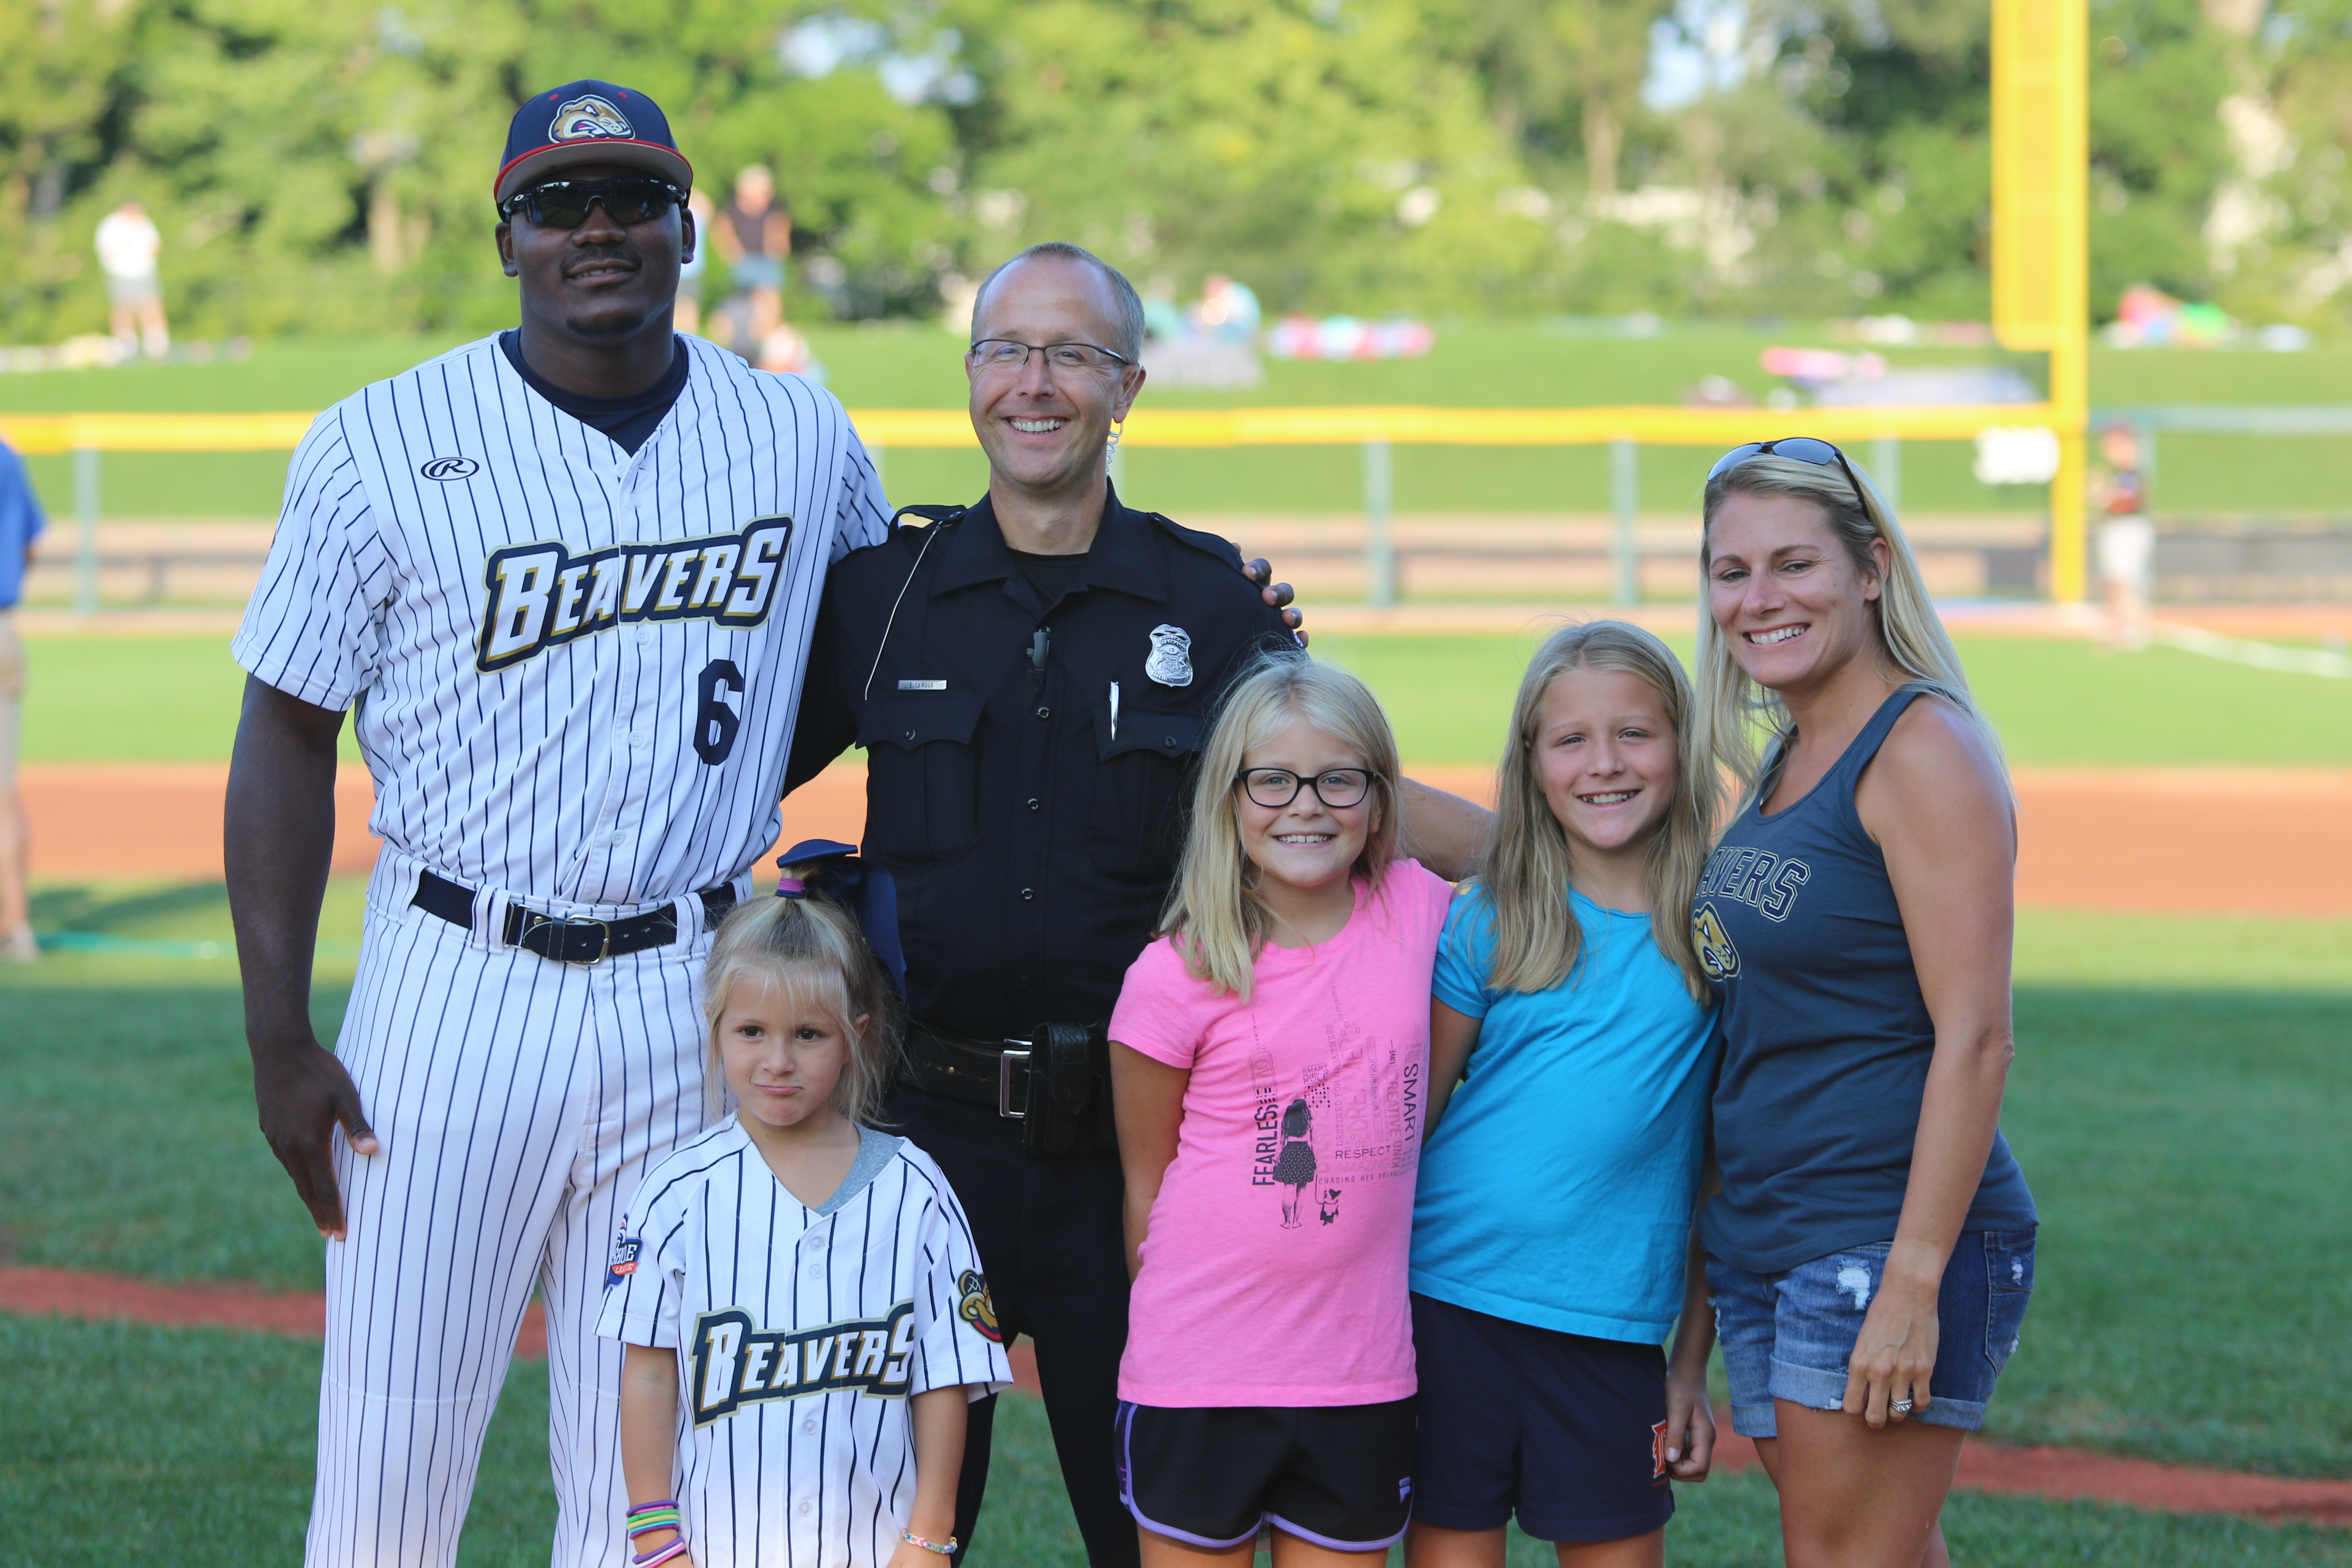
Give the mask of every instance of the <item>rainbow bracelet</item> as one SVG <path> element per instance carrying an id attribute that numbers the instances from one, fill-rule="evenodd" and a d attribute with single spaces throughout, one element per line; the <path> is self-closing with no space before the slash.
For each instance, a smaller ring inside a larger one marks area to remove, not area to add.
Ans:
<path id="1" fill-rule="evenodd" d="M 687 1542 L 682 1536 L 667 1546 L 656 1552 L 633 1557 L 631 1561 L 635 1568 L 651 1568 L 682 1555 L 687 1552 Z"/>
<path id="2" fill-rule="evenodd" d="M 676 1509 L 633 1517 L 627 1524 L 626 1534 L 633 1541 L 640 1535 L 661 1530 L 677 1530 L 681 1528 L 681 1516 Z"/>
<path id="3" fill-rule="evenodd" d="M 900 1538 L 903 1542 L 912 1545 L 920 1550 L 943 1556 L 952 1556 L 959 1544 L 955 1537 L 950 1536 L 945 1542 L 935 1542 L 918 1535 L 908 1529 L 902 1528 Z"/>

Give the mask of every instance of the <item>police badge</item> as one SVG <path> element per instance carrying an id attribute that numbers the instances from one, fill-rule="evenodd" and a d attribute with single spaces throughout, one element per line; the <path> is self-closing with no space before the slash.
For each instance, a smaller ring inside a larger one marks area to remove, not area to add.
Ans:
<path id="1" fill-rule="evenodd" d="M 1188 632 L 1173 625 L 1162 624 L 1150 630 L 1151 652 L 1146 660 L 1145 674 L 1154 682 L 1173 688 L 1191 685 L 1193 676 L 1189 653 L 1192 639 Z"/>

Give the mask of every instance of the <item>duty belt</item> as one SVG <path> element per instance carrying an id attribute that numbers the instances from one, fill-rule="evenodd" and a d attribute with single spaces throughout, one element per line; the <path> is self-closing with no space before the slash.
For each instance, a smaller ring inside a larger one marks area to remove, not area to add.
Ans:
<path id="1" fill-rule="evenodd" d="M 610 921 L 550 914 L 509 903 L 500 936 L 505 943 L 560 963 L 593 965 L 606 958 L 671 944 L 679 939 L 675 907 L 668 904 L 638 915 Z M 412 905 L 462 928 L 471 929 L 476 890 L 425 868 L 420 873 Z M 732 908 L 736 900 L 731 884 L 701 890 L 705 931 L 713 928 Z"/>
<path id="2" fill-rule="evenodd" d="M 1015 1120 L 1025 1119 L 1033 1041 L 1011 1038 L 991 1042 L 952 1036 L 913 1018 L 908 1025 L 906 1053 L 911 1079 L 916 1088 L 962 1102 L 995 1110 L 1000 1116 Z"/>

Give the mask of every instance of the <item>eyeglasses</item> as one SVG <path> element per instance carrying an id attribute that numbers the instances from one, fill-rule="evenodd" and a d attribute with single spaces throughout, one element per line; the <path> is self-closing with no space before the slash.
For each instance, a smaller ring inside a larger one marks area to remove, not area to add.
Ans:
<path id="1" fill-rule="evenodd" d="M 1842 469 L 1860 500 L 1864 492 L 1862 485 L 1843 452 L 1830 441 L 1800 437 L 1742 444 L 1725 453 L 1710 467 L 1706 478 L 1709 482 L 1727 470 L 1762 456 L 1778 456 L 1822 467 L 1836 466 Z"/>
<path id="2" fill-rule="evenodd" d="M 499 205 L 499 215 L 510 221 L 519 210 L 526 214 L 533 224 L 572 230 L 585 223 L 592 205 L 602 205 L 611 221 L 627 227 L 660 217 L 684 200 L 686 193 L 666 181 L 646 176 L 625 176 L 601 180 L 551 180 L 523 189 Z"/>
<path id="3" fill-rule="evenodd" d="M 1279 768 L 1247 769 L 1235 776 L 1253 803 L 1266 809 L 1282 809 L 1291 805 L 1302 789 L 1310 789 L 1325 807 L 1337 810 L 1355 806 L 1364 801 L 1376 774 L 1367 770 L 1349 768 L 1328 769 L 1309 778 Z"/>
<path id="4" fill-rule="evenodd" d="M 973 370 L 984 373 L 1017 372 L 1024 368 L 1033 353 L 1045 353 L 1049 369 L 1056 371 L 1096 372 L 1133 363 L 1131 360 L 1112 351 L 1083 342 L 1064 342 L 1044 345 L 1034 345 L 1003 338 L 975 341 L 967 352 L 967 363 Z"/>

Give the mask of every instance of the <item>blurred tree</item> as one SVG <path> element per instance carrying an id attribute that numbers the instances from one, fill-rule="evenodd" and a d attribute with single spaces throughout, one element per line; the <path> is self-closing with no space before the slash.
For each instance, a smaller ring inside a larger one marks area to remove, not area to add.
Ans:
<path id="1" fill-rule="evenodd" d="M 1981 315 L 1986 308 L 1988 19 L 1977 0 L 10 0 L 0 15 L 0 339 L 56 338 L 104 321 L 89 235 L 104 210 L 136 195 L 164 233 L 163 280 L 180 332 L 480 330 L 512 319 L 512 295 L 490 251 L 488 185 L 511 108 L 527 91 L 583 75 L 624 78 L 662 100 L 706 190 L 719 199 L 743 163 L 770 163 L 797 221 L 791 310 L 862 316 L 931 310 L 945 273 L 972 275 L 1031 239 L 1065 236 L 1186 290 L 1212 269 L 1240 275 L 1275 308 Z M 2257 314 L 2333 311 L 2351 283 L 2352 0 L 2093 0 L 2094 293 L 2100 311 L 2138 279 Z M 1662 110 L 1641 101 L 1655 44 L 1719 29 L 1728 16 L 1740 47 L 1697 100 Z"/>
<path id="2" fill-rule="evenodd" d="M 1035 238 L 1071 237 L 1146 277 L 1163 271 L 1190 284 L 1211 269 L 1240 275 L 1276 308 L 1521 308 L 1533 298 L 1549 237 L 1507 195 L 1520 186 L 1517 160 L 1497 134 L 1471 71 L 1437 58 L 1423 15 L 1402 0 L 1163 0 L 1134 5 L 1090 0 L 956 0 L 942 12 L 971 40 L 983 95 L 961 115 L 983 265 Z"/>

